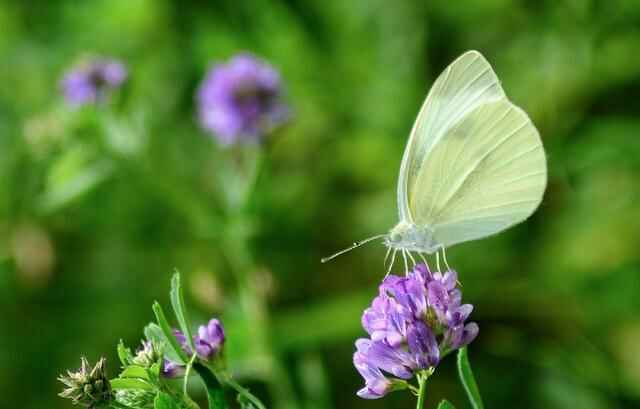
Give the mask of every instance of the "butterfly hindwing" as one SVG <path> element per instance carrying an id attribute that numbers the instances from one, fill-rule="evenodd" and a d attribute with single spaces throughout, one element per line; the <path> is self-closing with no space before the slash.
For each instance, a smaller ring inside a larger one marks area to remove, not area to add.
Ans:
<path id="1" fill-rule="evenodd" d="M 539 205 L 546 185 L 546 160 L 538 132 L 526 114 L 507 99 L 495 74 L 486 60 L 478 52 L 468 52 L 451 64 L 436 81 L 426 100 L 415 124 L 403 160 L 398 190 L 401 220 L 432 228 L 436 241 L 445 247 L 494 234 L 526 219 Z"/>

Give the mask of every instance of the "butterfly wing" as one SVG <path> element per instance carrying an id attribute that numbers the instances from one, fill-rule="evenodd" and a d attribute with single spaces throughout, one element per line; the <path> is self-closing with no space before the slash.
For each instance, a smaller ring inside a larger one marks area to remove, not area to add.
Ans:
<path id="1" fill-rule="evenodd" d="M 416 224 L 430 226 L 433 230 L 436 241 L 446 247 L 459 243 L 492 235 L 526 219 L 540 204 L 546 185 L 547 176 L 545 155 L 538 132 L 526 114 L 506 99 L 481 104 L 451 128 L 434 148 L 418 173 L 415 187 L 418 191 L 414 196 L 411 209 Z"/>
<path id="2" fill-rule="evenodd" d="M 414 224 L 433 228 L 435 240 L 446 247 L 459 243 L 492 235 L 526 219 L 539 206 L 546 184 L 546 160 L 538 132 L 526 114 L 507 99 L 494 72 L 484 58 L 478 52 L 468 52 L 458 59 L 436 81 L 418 118 L 405 156 L 406 178 L 405 212 Z"/>
<path id="3" fill-rule="evenodd" d="M 415 222 L 410 208 L 415 200 L 416 193 L 422 195 L 425 191 L 417 188 L 416 182 L 419 172 L 431 152 L 452 125 L 479 106 L 484 103 L 506 97 L 497 77 L 486 59 L 478 51 L 469 51 L 458 58 L 436 79 L 419 113 L 412 130 L 402 160 L 398 185 L 398 200 L 399 216 L 401 221 Z"/>

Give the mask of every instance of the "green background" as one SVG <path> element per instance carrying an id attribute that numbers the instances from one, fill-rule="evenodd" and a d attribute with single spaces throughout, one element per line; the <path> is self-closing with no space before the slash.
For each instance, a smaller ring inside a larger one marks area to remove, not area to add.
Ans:
<path id="1" fill-rule="evenodd" d="M 396 393 L 376 402 L 354 397 L 362 382 L 351 363 L 354 339 L 364 335 L 359 319 L 383 275 L 384 247 L 374 243 L 325 265 L 318 260 L 356 240 L 386 231 L 397 221 L 395 188 L 401 154 L 417 111 L 433 79 L 464 50 L 479 49 L 494 66 L 509 97 L 528 112 L 539 129 L 548 154 L 549 183 L 542 205 L 529 221 L 492 238 L 457 246 L 448 251 L 449 263 L 459 271 L 466 302 L 473 302 L 480 333 L 469 352 L 487 408 L 632 408 L 640 406 L 640 59 L 640 5 L 636 0 L 507 1 L 270 1 L 172 2 L 157 0 L 49 1 L 3 1 L 0 6 L 0 407 L 30 409 L 71 407 L 58 396 L 57 374 L 79 365 L 79 355 L 108 358 L 112 376 L 116 374 L 115 346 L 120 337 L 133 346 L 141 339 L 143 326 L 153 318 L 150 305 L 155 298 L 168 307 L 169 278 L 175 267 L 183 272 L 188 302 L 199 321 L 220 315 L 228 329 L 227 356 L 239 379 L 275 408 L 410 408 L 416 404 L 408 393 Z M 256 149 L 222 149 L 197 125 L 193 94 L 211 63 L 224 60 L 241 51 L 251 51 L 282 71 L 293 119 L 261 148 L 264 161 L 253 192 L 240 211 L 227 211 L 241 180 L 236 166 L 249 162 Z M 66 68 L 90 54 L 122 58 L 131 73 L 128 81 L 107 106 L 74 110 L 65 106 L 57 85 Z M 459 408 L 467 407 L 451 357 L 441 364 L 428 389 L 428 408 L 445 396 Z M 196 383 L 192 394 L 202 396 Z"/>

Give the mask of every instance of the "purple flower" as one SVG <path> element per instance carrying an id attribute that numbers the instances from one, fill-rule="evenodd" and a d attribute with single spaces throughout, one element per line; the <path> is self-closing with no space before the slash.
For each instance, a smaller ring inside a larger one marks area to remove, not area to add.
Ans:
<path id="1" fill-rule="evenodd" d="M 95 59 L 74 67 L 65 74 L 61 82 L 62 91 L 67 102 L 72 105 L 77 106 L 102 102 L 107 96 L 110 91 L 117 88 L 124 82 L 127 77 L 127 72 L 125 67 L 121 62 L 111 59 Z"/>
<path id="2" fill-rule="evenodd" d="M 165 359 L 162 366 L 161 373 L 163 377 L 171 379 L 181 377 L 185 374 L 186 369 L 185 365 L 179 364 L 175 362 Z"/>
<path id="3" fill-rule="evenodd" d="M 357 339 L 356 344 L 357 350 L 354 355 L 353 359 L 354 365 L 361 375 L 365 380 L 365 387 L 358 391 L 357 395 L 366 399 L 376 399 L 381 397 L 393 390 L 394 382 L 385 377 L 379 368 L 374 358 L 370 353 L 371 347 L 373 342 L 367 339 Z"/>
<path id="4" fill-rule="evenodd" d="M 392 390 L 400 388 L 400 380 L 412 378 L 419 371 L 432 369 L 437 366 L 442 356 L 471 342 L 478 335 L 478 327 L 476 323 L 465 323 L 474 308 L 469 304 L 461 304 L 462 295 L 457 286 L 457 275 L 455 271 L 439 272 L 431 272 L 425 264 L 418 264 L 405 278 L 392 275 L 385 278 L 379 288 L 379 294 L 364 312 L 362 318 L 362 325 L 372 339 L 359 339 L 356 343 L 357 350 L 354 356 L 354 364 L 365 380 L 365 388 L 359 391 L 358 395 L 365 398 L 378 398 Z"/>
<path id="5" fill-rule="evenodd" d="M 200 358 L 206 360 L 210 360 L 216 357 L 220 352 L 223 346 L 225 339 L 224 330 L 219 320 L 215 319 L 211 319 L 207 325 L 200 326 L 198 330 L 198 335 L 194 337 L 194 341 L 197 353 Z"/>
<path id="6" fill-rule="evenodd" d="M 198 115 L 202 127 L 212 132 L 222 144 L 229 145 L 241 141 L 258 141 L 262 136 L 287 119 L 289 110 L 281 99 L 283 91 L 279 73 L 269 64 L 256 58 L 249 54 L 241 54 L 234 57 L 227 63 L 214 66 L 208 73 L 197 93 Z"/>
<path id="7" fill-rule="evenodd" d="M 174 328 L 173 333 L 173 334 L 184 353 L 188 356 L 194 355 L 185 335 L 179 330 Z"/>

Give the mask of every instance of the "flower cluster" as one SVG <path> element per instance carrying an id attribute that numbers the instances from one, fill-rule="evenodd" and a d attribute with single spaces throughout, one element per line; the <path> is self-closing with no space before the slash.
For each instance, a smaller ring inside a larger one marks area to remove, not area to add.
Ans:
<path id="1" fill-rule="evenodd" d="M 60 397 L 71 399 L 74 405 L 81 405 L 90 408 L 96 408 L 108 406 L 113 399 L 113 392 L 105 371 L 106 358 L 101 358 L 92 369 L 86 358 L 81 358 L 81 368 L 74 372 L 68 371 L 67 375 L 57 378 L 67 387 L 59 395 Z"/>
<path id="2" fill-rule="evenodd" d="M 431 272 L 425 264 L 419 264 L 405 277 L 389 275 L 379 287 L 379 294 L 362 316 L 362 325 L 371 338 L 356 340 L 356 350 L 353 360 L 356 368 L 365 379 L 365 387 L 358 391 L 358 396 L 369 399 L 379 398 L 391 391 L 406 387 L 406 380 L 423 371 L 433 370 L 444 355 L 469 343 L 477 336 L 478 328 L 476 323 L 464 323 L 474 308 L 469 304 L 461 304 L 461 292 L 457 287 L 457 275 L 455 271 L 439 272 Z"/>
<path id="3" fill-rule="evenodd" d="M 61 82 L 61 87 L 65 98 L 68 103 L 76 106 L 96 103 L 101 102 L 106 98 L 108 91 L 112 90 L 120 86 L 124 82 L 127 77 L 127 71 L 123 64 L 117 60 L 107 59 L 96 59 L 76 66 L 65 74 Z"/>
<path id="4" fill-rule="evenodd" d="M 212 362 L 220 356 L 224 345 L 225 337 L 223 326 L 219 320 L 215 319 L 211 319 L 207 325 L 201 325 L 198 329 L 198 333 L 193 337 L 196 353 L 202 361 Z M 162 369 L 162 373 L 165 377 L 172 378 L 179 377 L 184 374 L 184 365 L 165 359 Z M 192 356 L 193 352 L 189 344 L 185 335 L 180 331 L 175 329 L 173 333 L 176 339 L 187 356 Z"/>
<path id="5" fill-rule="evenodd" d="M 282 86 L 280 77 L 277 71 L 267 63 L 247 54 L 241 54 L 234 57 L 227 63 L 214 66 L 209 72 L 199 89 L 197 95 L 197 100 L 199 112 L 199 119 L 203 128 L 213 132 L 222 144 L 228 145 L 244 140 L 257 140 L 267 132 L 288 118 L 288 107 L 281 101 L 282 93 Z"/>

